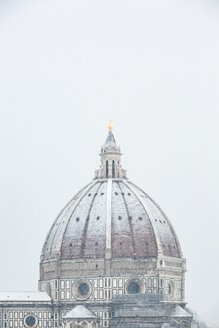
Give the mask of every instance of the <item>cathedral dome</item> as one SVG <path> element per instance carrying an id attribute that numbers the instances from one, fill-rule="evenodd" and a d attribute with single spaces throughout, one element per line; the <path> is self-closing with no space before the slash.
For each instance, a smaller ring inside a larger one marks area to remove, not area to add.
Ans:
<path id="1" fill-rule="evenodd" d="M 134 184 L 127 179 L 125 170 L 121 168 L 120 159 L 121 155 L 120 150 L 117 146 L 110 125 L 110 130 L 105 144 L 101 150 L 101 165 L 100 169 L 96 171 L 94 180 L 75 195 L 60 213 L 54 223 L 49 232 L 43 247 L 41 258 L 41 262 L 45 262 L 53 260 L 88 259 L 100 258 L 111 259 L 128 258 L 132 259 L 165 257 L 178 258 L 182 257 L 180 246 L 175 232 L 171 224 L 163 212 L 159 207 L 147 194 Z"/>
<path id="2" fill-rule="evenodd" d="M 176 257 L 181 257 L 181 253 L 177 238 L 170 223 L 167 218 L 155 202 L 145 193 L 131 182 L 123 179 L 106 179 L 100 180 L 98 179 L 93 182 L 84 188 L 71 200 L 61 212 L 55 222 L 47 238 L 43 252 L 43 260 L 55 259 L 57 256 L 63 259 L 76 258 L 84 258 L 105 257 L 107 251 L 114 257 L 155 257 L 161 254 L 165 256 Z"/>

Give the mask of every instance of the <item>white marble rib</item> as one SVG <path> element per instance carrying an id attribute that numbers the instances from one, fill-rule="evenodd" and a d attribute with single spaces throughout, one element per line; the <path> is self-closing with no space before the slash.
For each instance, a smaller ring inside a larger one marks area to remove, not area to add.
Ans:
<path id="1" fill-rule="evenodd" d="M 111 204 L 112 202 L 112 179 L 108 179 L 107 184 L 107 201 L 106 212 L 107 210 L 106 217 L 106 250 L 111 252 L 111 232 L 112 214 Z"/>

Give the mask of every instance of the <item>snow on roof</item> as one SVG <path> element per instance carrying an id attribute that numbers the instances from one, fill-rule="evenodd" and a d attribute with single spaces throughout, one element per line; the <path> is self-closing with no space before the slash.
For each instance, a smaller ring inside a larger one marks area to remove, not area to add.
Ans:
<path id="1" fill-rule="evenodd" d="M 31 302 L 36 301 L 41 301 L 45 302 L 46 301 L 51 301 L 51 299 L 47 293 L 43 292 L 4 292 L 0 291 L 0 302 L 3 301 L 20 301 L 18 302 L 27 301 Z"/>
<path id="2" fill-rule="evenodd" d="M 96 315 L 93 313 L 88 309 L 84 306 L 82 305 L 78 305 L 75 307 L 63 317 L 66 319 L 80 319 L 84 318 L 89 319 L 97 319 Z"/>
<path id="3" fill-rule="evenodd" d="M 192 315 L 185 310 L 183 308 L 178 305 L 176 305 L 172 311 L 171 314 L 171 316 L 176 317 L 192 317 Z"/>

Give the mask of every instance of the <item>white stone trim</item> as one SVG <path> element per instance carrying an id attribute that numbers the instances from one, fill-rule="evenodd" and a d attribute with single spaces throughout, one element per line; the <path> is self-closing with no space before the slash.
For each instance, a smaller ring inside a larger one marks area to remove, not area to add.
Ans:
<path id="1" fill-rule="evenodd" d="M 111 255 L 111 233 L 112 215 L 112 179 L 108 179 L 107 186 L 107 201 L 106 212 L 107 210 L 106 217 L 106 255 L 107 253 Z"/>

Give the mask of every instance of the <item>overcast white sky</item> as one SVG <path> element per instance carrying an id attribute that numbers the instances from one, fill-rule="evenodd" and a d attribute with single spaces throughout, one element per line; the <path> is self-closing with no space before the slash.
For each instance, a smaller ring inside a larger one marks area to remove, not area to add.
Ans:
<path id="1" fill-rule="evenodd" d="M 158 202 L 173 223 L 180 239 L 184 255 L 187 259 L 186 300 L 211 325 L 219 325 L 218 313 L 219 299 L 219 249 L 218 242 L 219 220 L 219 158 L 218 149 L 219 131 L 219 1 L 133 0 L 88 1 L 58 0 L 0 0 L 0 147 L 1 151 L 0 172 L 0 264 L 0 290 L 37 290 L 38 266 L 41 249 L 48 230 L 59 211 L 73 195 L 93 178 L 93 171 L 99 167 L 99 151 L 106 138 L 108 120 L 112 119 L 115 126 L 114 134 L 123 151 L 123 167 L 127 169 L 128 177 L 147 192 Z"/>

